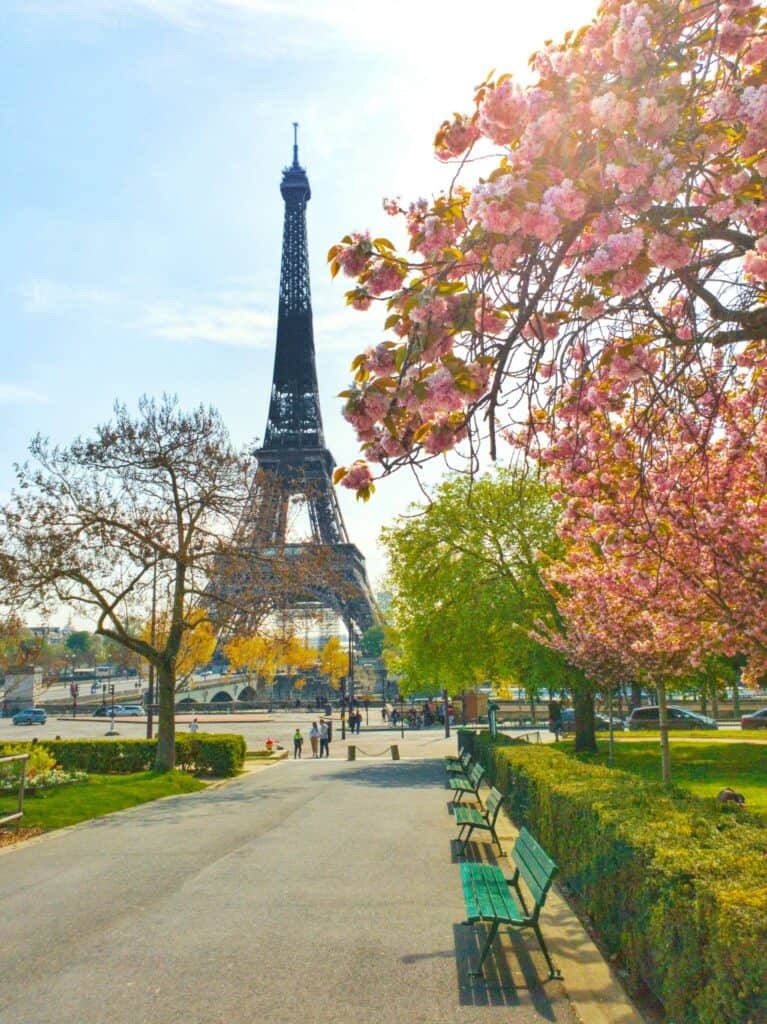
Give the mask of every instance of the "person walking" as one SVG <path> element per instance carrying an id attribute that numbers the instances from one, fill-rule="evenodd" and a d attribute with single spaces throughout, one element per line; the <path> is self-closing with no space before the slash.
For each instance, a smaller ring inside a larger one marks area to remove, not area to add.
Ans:
<path id="1" fill-rule="evenodd" d="M 329 733 L 328 726 L 324 718 L 320 718 L 319 735 L 319 757 L 323 758 L 323 752 L 325 757 L 329 757 Z"/>
<path id="2" fill-rule="evenodd" d="M 303 757 L 302 756 L 303 737 L 299 728 L 297 728 L 294 734 L 293 740 L 294 742 L 294 759 Z"/>
<path id="3" fill-rule="evenodd" d="M 192 721 L 189 726 L 189 731 L 193 734 L 197 732 L 199 728 L 198 719 L 195 717 Z"/>
<path id="4" fill-rule="evenodd" d="M 318 755 L 320 731 L 316 721 L 313 721 L 309 734 L 312 753 L 312 757 L 316 759 Z"/>

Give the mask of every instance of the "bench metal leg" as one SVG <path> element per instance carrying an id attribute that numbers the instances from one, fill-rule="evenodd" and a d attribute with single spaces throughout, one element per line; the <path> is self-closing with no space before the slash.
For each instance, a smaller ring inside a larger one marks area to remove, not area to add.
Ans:
<path id="1" fill-rule="evenodd" d="M 499 921 L 493 921 L 491 925 L 490 931 L 481 953 L 479 962 L 476 970 L 470 972 L 470 976 L 477 977 L 483 976 L 482 969 L 483 964 L 489 952 L 493 941 L 498 931 L 499 925 Z"/>
<path id="2" fill-rule="evenodd" d="M 503 854 L 503 849 L 499 839 L 496 832 L 493 827 L 491 830 L 493 841 L 497 844 L 498 848 L 500 854 Z"/>
<path id="3" fill-rule="evenodd" d="M 465 853 L 466 847 L 470 839 L 472 833 L 475 827 L 474 825 L 470 825 L 468 832 L 459 851 L 457 855 L 460 857 L 463 857 Z M 461 838 L 459 834 L 459 841 Z"/>
<path id="4" fill-rule="evenodd" d="M 544 940 L 539 924 L 535 920 L 532 925 L 547 962 L 549 969 L 549 977 L 552 979 L 561 979 L 562 977 L 561 972 L 557 970 L 554 966 Z"/>

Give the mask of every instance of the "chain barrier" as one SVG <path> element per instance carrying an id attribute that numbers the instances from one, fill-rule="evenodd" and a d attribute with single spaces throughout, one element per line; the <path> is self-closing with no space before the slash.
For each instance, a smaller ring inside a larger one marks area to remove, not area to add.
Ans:
<path id="1" fill-rule="evenodd" d="M 356 760 L 357 751 L 364 756 L 372 758 L 382 757 L 389 752 L 391 753 L 391 759 L 396 761 L 400 760 L 399 747 L 396 743 L 386 747 L 379 753 L 370 753 L 355 745 L 350 744 L 347 748 L 347 760 L 352 761 Z"/>

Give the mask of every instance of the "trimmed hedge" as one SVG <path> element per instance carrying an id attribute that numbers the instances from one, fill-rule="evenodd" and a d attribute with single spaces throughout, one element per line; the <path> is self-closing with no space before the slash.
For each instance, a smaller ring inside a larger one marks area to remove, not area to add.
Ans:
<path id="1" fill-rule="evenodd" d="M 112 740 L 108 739 L 90 740 L 45 740 L 38 745 L 47 748 L 64 770 L 82 770 L 94 773 L 128 773 L 152 770 L 155 760 L 156 740 L 138 739 Z M 242 769 L 247 747 L 243 736 L 237 735 L 213 734 L 180 734 L 175 739 L 176 767 L 185 771 L 218 776 L 232 776 Z M 12 745 L 29 749 L 30 743 L 22 743 Z M 4 751 L 6 745 L 0 744 L 0 752 Z"/>
<path id="2" fill-rule="evenodd" d="M 530 745 L 466 731 L 458 741 L 485 765 L 490 781 L 504 791 L 515 822 L 526 825 L 559 866 L 562 880 L 575 891 L 610 953 L 619 954 L 634 986 L 646 985 L 663 1004 L 669 1021 L 679 1024 L 763 1024 L 767 1019 L 767 976 L 764 969 L 767 944 L 767 829 L 744 812 L 721 807 L 677 789 L 667 790 L 628 773 L 582 763 L 549 747 Z"/>

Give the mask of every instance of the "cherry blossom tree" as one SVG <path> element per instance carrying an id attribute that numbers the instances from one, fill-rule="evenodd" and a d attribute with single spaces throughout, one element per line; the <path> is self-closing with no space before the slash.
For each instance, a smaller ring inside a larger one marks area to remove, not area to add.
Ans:
<path id="1" fill-rule="evenodd" d="M 723 356 L 716 350 L 688 371 L 688 391 L 699 399 L 661 409 L 653 402 L 658 384 L 650 375 L 603 409 L 591 409 L 587 420 L 576 415 L 580 392 L 576 388 L 562 405 L 556 427 L 546 426 L 547 446 L 541 450 L 548 476 L 565 508 L 559 527 L 568 553 L 552 570 L 551 576 L 568 596 L 563 609 L 568 620 L 577 623 L 583 642 L 567 650 L 572 660 L 585 665 L 593 642 L 617 652 L 626 664 L 655 683 L 663 708 L 666 679 L 700 669 L 709 658 L 745 656 L 744 680 L 754 682 L 767 672 L 767 473 L 767 354 L 760 343 L 753 343 L 737 356 L 738 369 L 722 376 Z M 606 369 L 589 375 L 587 388 L 601 388 Z"/>
<path id="2" fill-rule="evenodd" d="M 389 240 L 355 232 L 330 250 L 331 270 L 357 279 L 346 299 L 358 310 L 384 304 L 390 338 L 354 359 L 355 382 L 346 393 L 345 416 L 356 428 L 364 457 L 337 472 L 343 484 L 367 499 L 373 489 L 373 463 L 385 474 L 405 463 L 417 464 L 458 446 L 473 459 L 483 437 L 495 456 L 498 436 L 513 436 L 533 418 L 548 420 L 572 385 L 582 385 L 579 416 L 610 401 L 609 387 L 588 390 L 588 372 L 601 367 L 617 389 L 651 372 L 657 385 L 655 402 L 667 403 L 687 388 L 689 362 L 699 350 L 719 349 L 726 374 L 738 346 L 764 338 L 767 318 L 762 297 L 767 274 L 767 208 L 763 202 L 767 154 L 767 33 L 764 10 L 749 0 L 604 0 L 593 23 L 544 48 L 531 59 L 533 81 L 524 87 L 507 74 L 487 79 L 477 90 L 473 112 L 445 122 L 436 135 L 437 156 L 458 162 L 453 187 L 432 202 L 387 202 L 388 212 L 405 217 L 410 251 L 398 252 Z"/>

